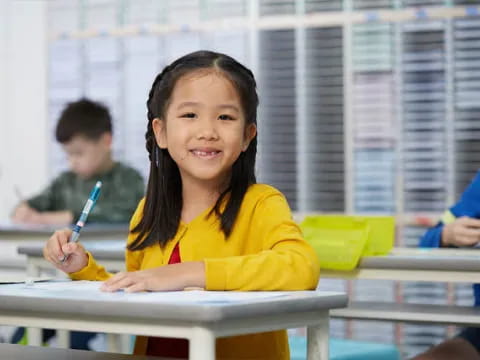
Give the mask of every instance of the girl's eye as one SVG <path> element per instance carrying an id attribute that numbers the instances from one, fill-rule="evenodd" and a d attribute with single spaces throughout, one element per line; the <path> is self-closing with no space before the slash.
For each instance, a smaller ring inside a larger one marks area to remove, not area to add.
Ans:
<path id="1" fill-rule="evenodd" d="M 234 117 L 231 116 L 226 114 L 222 114 L 224 115 L 220 115 L 219 118 L 221 120 L 235 120 Z"/>
<path id="2" fill-rule="evenodd" d="M 194 113 L 186 113 L 184 114 L 179 117 L 186 118 L 192 118 L 196 117 L 196 114 Z"/>

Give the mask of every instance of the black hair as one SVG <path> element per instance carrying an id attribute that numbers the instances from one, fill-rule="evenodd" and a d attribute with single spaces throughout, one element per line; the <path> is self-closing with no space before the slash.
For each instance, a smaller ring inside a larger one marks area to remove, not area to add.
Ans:
<path id="1" fill-rule="evenodd" d="M 74 137 L 80 135 L 89 140 L 98 140 L 104 133 L 112 133 L 112 120 L 108 108 L 99 102 L 95 102 L 85 98 L 83 98 L 77 101 L 69 103 L 63 110 L 59 118 L 56 128 L 56 138 L 59 143 L 67 143 Z"/>
<path id="2" fill-rule="evenodd" d="M 135 240 L 127 247 L 131 250 L 139 250 L 158 243 L 162 247 L 176 235 L 180 221 L 183 203 L 182 198 L 182 184 L 179 169 L 167 150 L 159 148 L 156 142 L 151 122 L 156 118 L 164 119 L 175 84 L 183 75 L 202 69 L 213 69 L 219 72 L 232 82 L 239 95 L 246 122 L 246 126 L 257 123 L 257 116 L 258 98 L 256 90 L 256 83 L 252 72 L 247 68 L 229 56 L 211 51 L 198 51 L 183 56 L 164 68 L 156 77 L 151 88 L 147 102 L 147 111 L 148 123 L 146 135 L 146 148 L 149 154 L 150 166 L 150 171 L 142 218 L 138 224 L 132 229 L 132 233 L 137 233 Z M 255 135 L 248 147 L 233 164 L 230 182 L 227 188 L 219 197 L 210 214 L 219 217 L 221 229 L 227 239 L 230 234 L 245 194 L 250 185 L 256 183 L 255 170 L 255 163 L 257 148 L 257 135 Z M 220 207 L 225 199 L 226 204 L 222 212 Z"/>

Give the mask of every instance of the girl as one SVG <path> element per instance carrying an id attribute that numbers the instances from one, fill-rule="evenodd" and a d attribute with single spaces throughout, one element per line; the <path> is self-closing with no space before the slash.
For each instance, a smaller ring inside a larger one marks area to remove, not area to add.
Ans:
<path id="1" fill-rule="evenodd" d="M 257 142 L 256 115 L 258 103 L 255 81 L 252 72 L 229 56 L 209 51 L 198 51 L 182 57 L 165 68 L 155 79 L 147 100 L 148 118 L 146 145 L 151 163 L 147 192 L 132 218 L 126 253 L 127 272 L 108 274 L 80 244 L 68 243 L 70 230 L 57 231 L 48 241 L 44 249 L 44 257 L 74 279 L 105 280 L 101 290 L 113 292 L 123 288 L 126 292 L 182 290 L 186 287 L 199 287 L 217 291 L 292 290 L 315 289 L 319 275 L 319 263 L 314 251 L 304 240 L 298 226 L 293 222 L 287 202 L 279 191 L 267 185 L 257 184 L 254 171 Z M 286 330 L 218 339 L 217 344 L 217 359 L 289 359 Z M 188 342 L 182 339 L 138 338 L 135 353 L 182 358 L 188 357 Z M 64 264 L 59 261 L 66 255 L 70 256 Z"/>

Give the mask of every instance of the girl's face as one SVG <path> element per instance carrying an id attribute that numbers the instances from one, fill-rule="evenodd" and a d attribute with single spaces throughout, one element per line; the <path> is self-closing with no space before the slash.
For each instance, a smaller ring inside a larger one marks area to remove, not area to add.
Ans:
<path id="1" fill-rule="evenodd" d="M 178 166 L 183 180 L 210 181 L 221 182 L 227 179 L 230 174 L 232 166 L 242 152 L 246 150 L 250 142 L 256 134 L 256 127 L 253 123 L 247 126 L 241 104 L 240 98 L 233 84 L 222 74 L 214 70 L 198 70 L 183 76 L 176 82 L 164 119 L 154 119 L 153 128 L 157 143 L 160 148 L 167 149 L 169 153 Z"/>

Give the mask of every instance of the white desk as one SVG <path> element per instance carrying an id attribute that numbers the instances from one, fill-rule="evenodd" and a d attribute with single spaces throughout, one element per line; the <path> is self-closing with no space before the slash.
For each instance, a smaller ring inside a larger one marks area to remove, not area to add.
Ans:
<path id="1" fill-rule="evenodd" d="M 82 232 L 82 242 L 86 249 L 92 252 L 97 260 L 109 271 L 121 271 L 125 270 L 125 262 L 124 260 L 126 240 L 115 240 L 83 241 L 83 230 Z M 43 252 L 44 242 L 37 242 L 17 247 L 18 254 L 26 257 L 27 276 L 32 277 L 40 277 L 43 269 L 53 270 L 53 266 L 43 258 Z M 108 346 L 109 351 L 115 352 L 126 353 L 130 352 L 130 335 L 124 335 L 117 336 L 111 333 L 107 334 Z M 41 346 L 41 329 L 35 328 L 28 328 L 28 345 Z M 62 348 L 70 348 L 70 340 L 69 331 L 61 330 L 57 330 L 58 346 Z"/>
<path id="2" fill-rule="evenodd" d="M 366 257 L 362 258 L 357 268 L 350 271 L 336 271 L 325 269 L 321 270 L 321 277 L 348 279 L 396 280 L 401 281 L 451 282 L 459 283 L 473 283 L 480 282 L 480 250 L 474 249 L 426 249 L 394 248 L 390 255 L 373 257 Z"/>
<path id="3" fill-rule="evenodd" d="M 231 297 L 233 292 L 216 292 L 214 296 L 224 296 L 226 301 L 204 299 L 202 292 L 184 292 L 185 296 L 192 296 L 194 301 L 184 301 L 176 299 L 158 298 L 169 293 L 150 293 L 128 294 L 121 292 L 110 294 L 96 290 L 95 294 L 63 290 L 60 281 L 58 290 L 53 292 L 43 291 L 40 283 L 30 287 L 20 284 L 0 286 L 0 324 L 33 327 L 52 327 L 64 329 L 113 333 L 132 333 L 136 335 L 185 338 L 190 341 L 190 360 L 215 360 L 215 338 L 307 326 L 308 342 L 308 360 L 328 360 L 329 309 L 344 307 L 347 303 L 347 295 L 339 293 L 308 291 L 278 293 L 272 292 L 265 294 L 261 292 L 247 294 L 255 297 L 244 300 Z M 71 283 L 66 281 L 67 290 Z"/>
<path id="4" fill-rule="evenodd" d="M 82 243 L 85 248 L 92 253 L 96 260 L 109 271 L 115 272 L 125 270 L 125 250 L 126 240 L 111 240 L 89 241 L 84 242 L 82 236 Z M 18 246 L 17 250 L 18 254 L 26 257 L 27 269 L 27 275 L 31 277 L 37 277 L 41 276 L 42 269 L 52 269 L 53 265 L 46 261 L 43 256 L 43 252 L 44 242 L 39 243 L 38 242 L 31 244 Z"/>
<path id="5" fill-rule="evenodd" d="M 361 279 L 440 282 L 471 283 L 480 282 L 480 250 L 460 249 L 423 249 L 395 248 L 389 256 L 367 257 L 362 259 L 356 269 L 349 271 L 335 271 L 321 268 L 321 278 Z M 94 243 L 84 243 L 85 247 L 92 252 L 95 258 L 110 271 L 123 271 L 125 267 L 124 257 L 125 241 L 101 241 Z M 53 267 L 43 259 L 42 249 L 44 245 L 38 244 L 19 246 L 18 253 L 26 256 L 30 276 L 40 276 L 40 269 Z"/>
<path id="6" fill-rule="evenodd" d="M 357 268 L 351 271 L 339 271 L 323 270 L 320 275 L 324 277 L 357 280 L 358 279 L 410 281 L 469 283 L 480 282 L 480 250 L 474 249 L 409 249 L 396 248 L 388 256 L 366 257 L 361 260 Z M 336 318 L 351 319 L 406 322 L 469 326 L 480 326 L 480 309 L 471 307 L 445 305 L 405 304 L 382 302 L 351 302 L 347 308 L 332 311 L 331 316 Z"/>
<path id="7" fill-rule="evenodd" d="M 53 234 L 53 232 L 63 227 L 60 226 L 34 225 L 21 225 L 6 223 L 0 223 L 0 241 L 5 240 L 27 241 L 46 240 Z M 90 223 L 82 229 L 82 239 L 92 239 L 96 240 L 109 239 L 126 239 L 128 234 L 129 224 L 102 224 Z"/>
<path id="8" fill-rule="evenodd" d="M 18 261 L 25 261 L 25 256 L 17 254 L 17 247 L 24 246 L 42 244 L 48 240 L 55 230 L 59 230 L 59 227 L 45 226 L 25 226 L 10 224 L 0 223 L 0 269 L 3 269 L 2 264 L 4 260 L 10 260 L 14 259 Z M 82 231 L 81 238 L 81 242 L 86 243 L 100 241 L 107 241 L 120 240 L 125 243 L 128 235 L 128 224 L 87 224 Z"/>
<path id="9" fill-rule="evenodd" d="M 98 260 L 110 271 L 121 271 L 125 269 L 124 255 L 126 240 L 126 234 L 115 239 L 111 238 L 115 234 L 119 235 L 125 231 L 129 231 L 123 226 L 115 226 L 111 228 L 105 227 L 101 229 L 94 228 L 87 232 L 88 226 L 82 231 L 81 240 L 83 245 L 89 250 L 93 252 Z M 43 269 L 54 270 L 53 266 L 44 259 L 42 250 L 46 240 L 23 240 L 20 242 L 15 241 L 15 250 L 22 259 L 16 259 L 17 262 L 22 261 L 25 263 L 26 271 L 26 275 L 30 277 L 40 277 Z M 130 345 L 129 336 L 115 336 L 111 334 L 107 334 L 108 344 L 108 349 L 112 351 L 127 353 L 130 349 Z M 41 329 L 28 328 L 28 345 L 41 346 Z M 58 342 L 58 346 L 64 348 L 69 348 L 70 342 L 69 332 L 61 330 L 57 332 Z M 99 236 L 99 240 L 96 240 L 96 236 Z"/>

